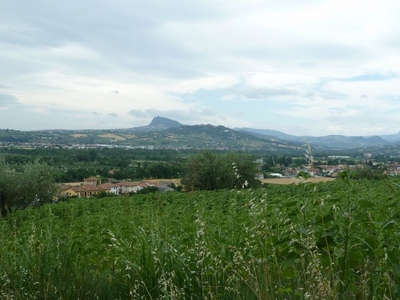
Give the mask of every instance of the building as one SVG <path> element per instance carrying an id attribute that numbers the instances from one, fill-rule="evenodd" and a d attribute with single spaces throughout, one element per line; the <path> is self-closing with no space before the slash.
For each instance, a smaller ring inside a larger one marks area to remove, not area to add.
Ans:
<path id="1" fill-rule="evenodd" d="M 101 179 L 97 177 L 90 177 L 88 178 L 84 178 L 84 185 L 93 185 L 95 186 L 100 184 L 101 183 Z"/>

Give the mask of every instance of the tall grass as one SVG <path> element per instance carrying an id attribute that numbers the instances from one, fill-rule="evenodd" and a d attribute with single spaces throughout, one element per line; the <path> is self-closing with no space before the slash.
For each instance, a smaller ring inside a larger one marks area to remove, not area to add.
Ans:
<path id="1" fill-rule="evenodd" d="M 296 186 L 271 186 L 258 190 L 250 190 L 138 195 L 133 197 L 77 200 L 23 211 L 1 220 L 0 249 L 0 299 L 7 299 L 393 299 L 400 298 L 399 229 L 398 220 L 400 213 L 397 186 L 389 187 L 387 182 L 352 181 L 349 177 L 334 182 L 317 184 L 304 182 Z"/>

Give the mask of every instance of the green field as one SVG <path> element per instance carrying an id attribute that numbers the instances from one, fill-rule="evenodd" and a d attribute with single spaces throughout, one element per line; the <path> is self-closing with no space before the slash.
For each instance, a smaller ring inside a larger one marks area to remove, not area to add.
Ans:
<path id="1" fill-rule="evenodd" d="M 0 220 L 0 299 L 247 299 L 400 299 L 400 233 L 398 220 L 400 216 L 400 189 L 395 181 L 354 181 L 341 179 L 331 182 L 280 186 L 271 184 L 260 190 L 226 190 L 207 192 L 152 194 L 96 199 L 73 199 L 69 201 L 21 211 Z"/>

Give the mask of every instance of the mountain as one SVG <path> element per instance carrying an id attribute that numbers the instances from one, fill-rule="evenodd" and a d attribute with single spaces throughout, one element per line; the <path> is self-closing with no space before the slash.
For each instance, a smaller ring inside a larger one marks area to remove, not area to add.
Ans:
<path id="1" fill-rule="evenodd" d="M 223 126 L 205 125 L 184 125 L 174 120 L 158 116 L 153 119 L 148 126 L 130 128 L 106 130 L 44 130 L 34 131 L 0 130 L 0 145 L 21 144 L 35 144 L 39 146 L 58 145 L 90 146 L 99 145 L 103 146 L 107 145 L 127 147 L 198 149 L 257 150 L 280 151 L 299 151 L 308 142 L 317 150 L 344 150 L 360 148 L 400 145 L 400 133 L 392 135 L 363 137 L 364 136 L 354 136 L 332 135 L 316 137 L 310 136 L 297 136 L 286 134 L 280 131 L 264 129 L 242 128 L 231 129 Z"/>
<path id="2" fill-rule="evenodd" d="M 291 151 L 300 149 L 301 145 L 300 144 L 286 141 L 281 141 L 275 138 L 259 138 L 245 132 L 237 131 L 223 126 L 205 125 L 203 124 L 190 126 L 184 125 L 180 127 L 171 128 L 161 133 L 166 135 L 166 139 L 170 144 L 173 141 L 178 144 L 182 143 L 187 145 L 187 147 L 199 149 L 209 148 L 212 149 L 225 149 L 248 150 L 257 150 L 261 149 L 270 150 L 289 150 Z"/>
<path id="3" fill-rule="evenodd" d="M 162 117 L 156 116 L 147 127 L 164 127 L 168 129 L 169 128 L 173 128 L 182 126 L 182 124 L 177 121 Z"/>
<path id="4" fill-rule="evenodd" d="M 34 131 L 0 130 L 0 149 L 2 144 L 6 146 L 29 147 L 47 147 L 51 145 L 59 147 L 98 147 L 111 146 L 135 148 L 155 148 L 178 149 L 208 149 L 231 150 L 262 150 L 295 152 L 302 151 L 300 144 L 267 137 L 260 138 L 244 132 L 237 131 L 223 126 L 205 125 L 195 125 L 191 126 L 185 125 L 163 118 L 156 118 L 147 126 L 124 129 L 100 130 L 52 130 Z"/>
<path id="5" fill-rule="evenodd" d="M 304 141 L 303 137 L 291 135 L 275 130 L 263 129 L 243 128 L 234 128 L 235 130 L 240 131 L 247 132 L 251 134 L 255 134 L 258 136 L 263 136 L 274 137 L 283 140 L 298 142 L 304 142 Z"/>
<path id="6" fill-rule="evenodd" d="M 150 124 L 146 126 L 135 127 L 127 130 L 146 131 L 159 131 L 182 126 L 182 124 L 174 120 L 158 116 L 154 117 Z"/>
<path id="7" fill-rule="evenodd" d="M 381 138 L 390 142 L 400 142 L 400 132 L 397 132 L 399 133 L 388 135 L 380 135 Z"/>
<path id="8" fill-rule="evenodd" d="M 387 145 L 391 143 L 387 141 L 378 136 L 369 137 L 355 136 L 331 135 L 320 137 L 307 137 L 307 139 L 310 144 L 314 144 L 333 149 L 349 149 L 366 147 L 380 145 Z"/>
<path id="9" fill-rule="evenodd" d="M 299 136 L 289 135 L 279 131 L 273 130 L 263 129 L 241 128 L 237 128 L 237 130 L 250 133 L 257 137 L 262 137 L 264 136 L 269 138 L 274 137 L 284 140 L 295 142 L 304 143 L 309 143 L 314 146 L 318 146 L 330 149 L 349 149 L 381 145 L 388 145 L 392 143 L 389 140 L 385 139 L 380 136 L 373 136 L 369 137 L 357 136 L 331 135 L 317 137 L 311 136 Z M 400 142 L 400 133 L 397 135 L 391 135 L 393 142 L 397 136 Z"/>

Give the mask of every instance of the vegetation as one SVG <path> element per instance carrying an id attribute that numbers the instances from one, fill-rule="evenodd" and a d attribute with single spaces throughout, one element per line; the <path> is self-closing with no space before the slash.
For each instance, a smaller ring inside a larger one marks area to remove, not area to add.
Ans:
<path id="1" fill-rule="evenodd" d="M 6 217 L 8 213 L 12 213 L 19 209 L 24 209 L 31 205 L 38 206 L 52 201 L 56 195 L 57 189 L 54 183 L 53 169 L 45 164 L 38 161 L 26 164 L 19 168 L 12 168 L 0 160 L 0 204 L 1 214 Z"/>
<path id="2" fill-rule="evenodd" d="M 278 186 L 269 185 L 260 189 L 205 191 L 186 193 L 153 193 L 133 196 L 96 199 L 72 199 L 68 202 L 46 205 L 36 209 L 27 209 L 0 220 L 0 291 L 2 299 L 245 299 L 400 299 L 399 219 L 400 215 L 399 183 L 391 180 L 379 181 L 352 180 L 345 172 L 344 177 L 333 182 L 316 184 L 304 182 L 298 185 Z"/>
<path id="3" fill-rule="evenodd" d="M 76 144 L 93 146 L 98 145 L 106 145 L 123 147 L 177 149 L 177 148 L 190 149 L 226 149 L 235 150 L 267 149 L 271 150 L 275 149 L 288 150 L 301 147 L 301 143 L 295 142 L 280 141 L 278 144 L 275 138 L 269 137 L 260 138 L 247 133 L 233 130 L 223 126 L 204 125 L 184 126 L 174 127 L 178 125 L 155 122 L 152 126 L 147 126 L 138 128 L 107 130 L 56 130 L 30 131 L 26 132 L 14 130 L 0 130 L 0 141 L 8 144 L 17 143 L 26 145 L 26 143 L 40 145 L 72 145 Z M 174 128 L 166 128 L 172 125 Z"/>
<path id="4" fill-rule="evenodd" d="M 261 183 L 254 178 L 259 170 L 253 156 L 232 153 L 224 154 L 219 154 L 205 150 L 203 153 L 193 156 L 189 159 L 187 171 L 181 181 L 184 186 L 186 191 L 201 190 L 210 190 L 223 189 L 253 187 L 258 187 Z"/>
<path id="5" fill-rule="evenodd" d="M 168 150 L 123 149 L 117 148 L 81 149 L 58 149 L 44 148 L 28 149 L 0 148 L 0 157 L 3 157 L 6 163 L 13 166 L 33 162 L 38 159 L 44 160 L 55 169 L 55 178 L 56 182 L 76 182 L 83 181 L 83 179 L 94 175 L 98 175 L 104 178 L 112 177 L 118 180 L 129 178 L 134 179 L 153 178 L 157 179 L 162 178 L 179 178 L 184 171 L 184 167 L 187 157 L 195 152 Z"/>

